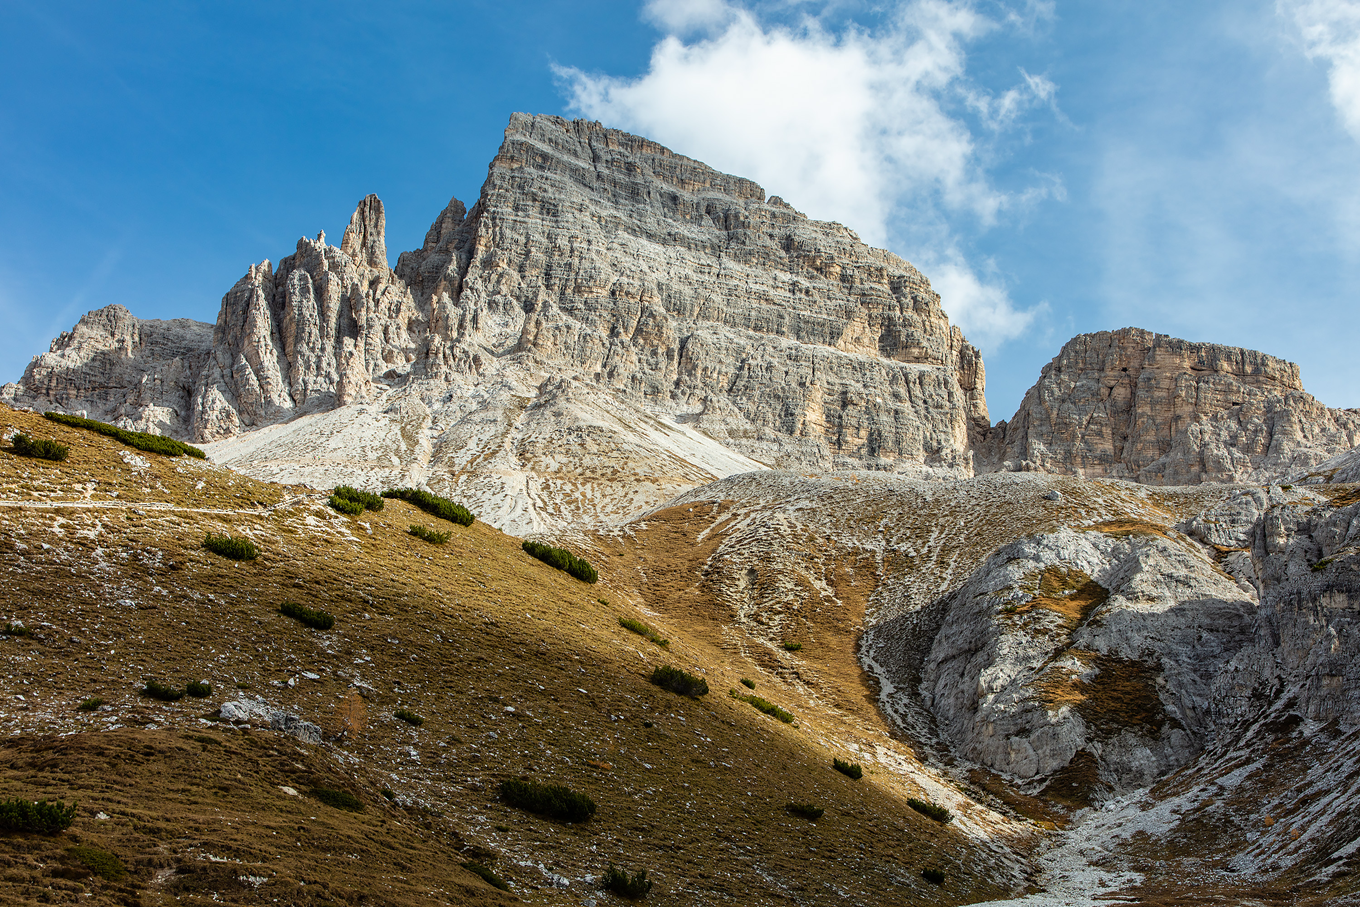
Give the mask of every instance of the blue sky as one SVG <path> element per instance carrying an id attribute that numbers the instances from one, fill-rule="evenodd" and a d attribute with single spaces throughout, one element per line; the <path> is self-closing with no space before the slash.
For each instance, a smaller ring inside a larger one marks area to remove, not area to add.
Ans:
<path id="1" fill-rule="evenodd" d="M 300 234 L 338 236 L 359 198 L 375 191 L 386 203 L 390 255 L 416 246 L 451 194 L 472 203 L 512 110 L 587 117 L 643 134 L 719 168 L 750 177 L 812 216 L 838 220 L 920 266 L 942 294 L 947 311 L 984 353 L 992 418 L 1008 418 L 1042 367 L 1072 334 L 1133 324 L 1173 335 L 1260 349 L 1300 363 L 1307 388 L 1329 406 L 1360 406 L 1357 293 L 1360 288 L 1360 0 L 1065 2 L 911 0 L 905 3 L 691 0 L 537 2 L 209 4 L 7 3 L 0 45 L 0 342 L 0 380 L 16 380 L 31 356 L 88 310 L 118 301 L 139 316 L 215 319 L 221 297 L 252 262 L 288 255 Z"/>

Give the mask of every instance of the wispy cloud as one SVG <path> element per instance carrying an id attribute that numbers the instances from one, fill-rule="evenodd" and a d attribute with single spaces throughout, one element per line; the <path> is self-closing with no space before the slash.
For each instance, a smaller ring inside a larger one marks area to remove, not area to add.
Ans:
<path id="1" fill-rule="evenodd" d="M 1347 130 L 1360 141 L 1360 3 L 1353 0 L 1278 0 L 1277 9 L 1291 20 L 1299 30 L 1305 50 L 1310 58 L 1324 61 L 1327 65 L 1331 100 Z"/>
<path id="2" fill-rule="evenodd" d="M 949 271 L 926 272 L 939 284 L 946 308 L 969 335 L 998 343 L 1022 333 L 1036 313 L 1017 311 L 1000 279 L 985 278 L 959 255 L 951 229 L 987 230 L 1005 213 L 1051 191 L 1051 184 L 1009 194 L 990 183 L 984 162 L 986 145 L 1035 107 L 1054 107 L 1057 86 L 1044 76 L 1018 71 L 1015 86 L 992 94 L 966 78 L 967 44 L 1001 28 L 1018 28 L 1051 13 L 1051 4 L 1021 4 L 1015 23 L 983 15 L 972 3 L 929 0 L 906 2 L 873 31 L 853 24 L 832 30 L 818 18 L 819 4 L 799 4 L 793 21 L 773 22 L 757 9 L 720 0 L 650 0 L 643 14 L 666 33 L 654 48 L 647 72 L 630 79 L 562 67 L 557 70 L 574 111 L 653 138 L 721 169 L 753 178 L 812 216 L 846 223 L 873 245 L 898 245 L 910 233 L 902 252 L 912 259 L 947 262 Z"/>

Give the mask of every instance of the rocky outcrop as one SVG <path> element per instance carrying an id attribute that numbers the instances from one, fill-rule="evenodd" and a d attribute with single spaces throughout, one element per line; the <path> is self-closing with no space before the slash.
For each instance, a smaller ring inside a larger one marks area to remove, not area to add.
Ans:
<path id="1" fill-rule="evenodd" d="M 1151 484 L 1279 480 L 1292 472 L 1315 465 L 1360 443 L 1360 411 L 1328 409 L 1304 391 L 1294 364 L 1255 351 L 1181 340 L 1135 328 L 1081 335 L 1068 342 L 1028 392 L 1014 418 L 996 425 L 977 449 L 979 470 L 1033 470 L 1090 477 L 1120 477 Z"/>

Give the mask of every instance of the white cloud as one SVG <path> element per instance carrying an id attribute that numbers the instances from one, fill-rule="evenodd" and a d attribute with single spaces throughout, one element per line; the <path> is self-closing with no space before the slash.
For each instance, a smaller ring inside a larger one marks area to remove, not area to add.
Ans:
<path id="1" fill-rule="evenodd" d="M 960 278 L 974 273 L 953 253 L 949 224 L 956 221 L 966 229 L 987 229 L 1005 209 L 1032 201 L 1033 192 L 1012 195 L 992 187 L 982 165 L 984 146 L 955 109 L 972 113 L 990 138 L 1034 107 L 1053 106 L 1057 87 L 1046 78 L 1020 71 L 1017 85 L 997 96 L 967 82 L 965 44 L 1004 25 L 984 16 L 967 0 L 913 0 L 902 5 L 876 33 L 852 25 L 833 33 L 811 15 L 794 25 L 769 25 L 748 8 L 720 0 L 650 0 L 644 14 L 669 33 L 654 47 L 648 71 L 634 79 L 592 74 L 571 68 L 558 68 L 573 111 L 646 136 L 725 171 L 753 178 L 813 217 L 841 221 L 873 245 L 888 246 L 897 222 L 912 222 L 909 258 L 952 260 L 956 269 L 949 282 L 960 299 L 943 298 L 948 312 L 967 311 L 976 331 L 999 342 L 1018 335 L 1034 316 L 1015 310 L 1003 287 Z M 926 231 L 936 234 L 927 247 L 919 244 Z M 1045 4 L 1029 3 L 1026 10 L 1045 9 Z"/>
<path id="2" fill-rule="evenodd" d="M 1301 33 L 1305 50 L 1310 58 L 1323 60 L 1329 65 L 1329 88 L 1332 101 L 1347 130 L 1360 141 L 1360 3 L 1353 0 L 1278 0 L 1277 9 L 1283 14 L 1290 16 Z"/>
<path id="3" fill-rule="evenodd" d="M 1038 316 L 1048 311 L 1046 305 L 1022 311 L 1015 308 L 1005 288 L 997 280 L 985 281 L 956 253 L 942 260 L 924 260 L 922 266 L 929 275 L 933 287 L 945 302 L 952 322 L 958 325 L 970 341 L 981 348 L 991 348 L 1028 330 Z"/>

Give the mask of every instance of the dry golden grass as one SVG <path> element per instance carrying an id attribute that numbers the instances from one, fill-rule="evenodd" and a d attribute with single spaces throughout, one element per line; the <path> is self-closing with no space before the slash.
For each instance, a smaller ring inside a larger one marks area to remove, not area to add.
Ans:
<path id="1" fill-rule="evenodd" d="M 1097 531 L 1107 535 L 1118 537 L 1125 537 L 1139 535 L 1148 536 L 1152 535 L 1166 537 L 1167 526 L 1140 519 L 1125 518 L 1098 522 L 1085 528 L 1091 531 Z"/>
<path id="2" fill-rule="evenodd" d="M 400 501 L 353 519 L 328 510 L 323 495 L 294 493 L 191 461 L 138 454 L 148 465 L 129 464 L 117 442 L 6 411 L 10 425 L 73 445 L 66 464 L 34 464 L 0 450 L 0 506 L 0 528 L 0 559 L 7 589 L 0 621 L 23 620 L 37 635 L 2 640 L 0 776 L 7 794 L 82 801 L 74 832 L 52 839 L 0 836 L 0 902 L 172 903 L 391 904 L 497 903 L 505 898 L 457 865 L 471 858 L 489 864 L 529 903 L 580 904 L 609 862 L 649 870 L 655 904 L 966 903 L 1003 894 L 1006 870 L 957 823 L 942 827 L 905 806 L 920 790 L 910 778 L 865 758 L 866 778 L 853 782 L 830 768 L 848 741 L 892 747 L 853 658 L 854 616 L 808 613 L 805 650 L 761 674 L 761 693 L 798 713 L 798 727 L 785 726 L 724 695 L 758 668 L 722 628 L 723 613 L 695 574 L 704 550 L 678 521 L 654 539 L 599 552 L 600 586 L 587 586 L 524 555 L 516 540 L 480 523 L 454 531 L 447 545 L 429 546 L 405 532 L 417 511 Z M 524 774 L 587 792 L 600 807 L 589 823 L 568 827 L 510 810 L 495 799 L 498 781 Z M 254 695 L 335 735 L 320 747 L 265 729 L 226 730 L 210 720 L 223 700 Z M 58 856 L 76 840 L 98 843 L 121 858 L 132 874 L 119 884 L 78 876 Z M 652 668 L 666 662 L 705 675 L 713 692 L 699 702 L 674 696 L 646 682 Z M 148 675 L 176 684 L 206 678 L 212 698 L 159 704 L 136 695 Z M 363 814 L 342 813 L 280 791 L 310 785 L 349 789 L 369 805 Z M 255 562 L 226 561 L 199 547 L 207 531 L 250 537 L 262 551 Z M 335 629 L 316 633 L 277 613 L 285 598 L 334 613 Z M 617 625 L 640 608 L 672 645 L 661 651 Z M 786 815 L 790 800 L 817 802 L 827 812 L 815 825 Z M 946 867 L 948 885 L 935 887 L 919 877 L 923 865 Z M 426 717 L 419 729 L 392 718 L 401 707 Z M 815 674 L 824 697 L 810 697 L 798 674 Z M 106 700 L 99 712 L 76 710 L 91 695 Z"/>

